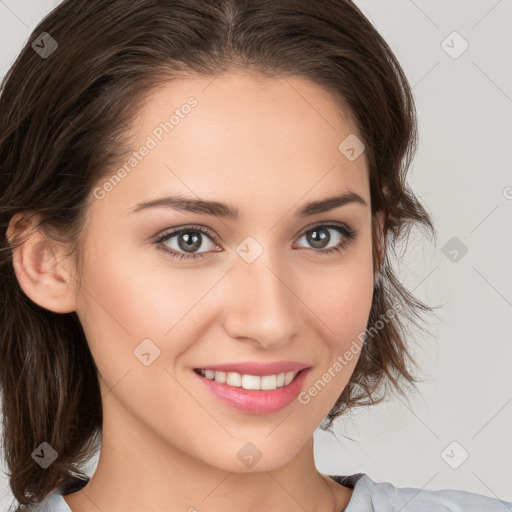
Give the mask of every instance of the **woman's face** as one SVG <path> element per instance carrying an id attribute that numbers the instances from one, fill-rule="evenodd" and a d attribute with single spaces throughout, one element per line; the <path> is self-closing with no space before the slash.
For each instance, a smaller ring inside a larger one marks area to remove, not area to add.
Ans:
<path id="1" fill-rule="evenodd" d="M 217 77 L 174 81 L 150 94 L 131 128 L 136 156 L 119 173 L 124 161 L 95 188 L 84 245 L 82 287 L 77 289 L 77 311 L 101 377 L 104 414 L 104 441 L 127 446 L 135 441 L 160 454 L 180 452 L 228 471 L 245 472 L 252 468 L 242 456 L 249 454 L 259 458 L 254 467 L 258 471 L 280 467 L 293 458 L 313 434 L 347 384 L 359 356 L 360 336 L 367 326 L 373 291 L 373 274 L 369 180 L 364 152 L 354 160 L 361 148 L 354 145 L 354 128 L 341 118 L 339 106 L 327 92 L 308 81 L 296 78 L 264 79 L 243 73 L 230 73 Z M 226 401 L 210 391 L 194 369 L 249 361 L 263 363 L 294 361 L 310 368 L 291 402 L 278 402 L 268 390 L 264 399 Z M 238 218 L 208 214 L 211 208 L 175 209 L 162 199 L 178 195 L 182 198 L 222 204 L 238 212 Z M 360 198 L 321 212 L 310 207 L 301 215 L 307 204 L 350 193 Z M 189 228 L 185 232 L 157 241 L 177 228 Z M 160 199 L 160 206 L 139 206 Z M 353 240 L 347 235 L 346 228 L 354 232 Z"/>

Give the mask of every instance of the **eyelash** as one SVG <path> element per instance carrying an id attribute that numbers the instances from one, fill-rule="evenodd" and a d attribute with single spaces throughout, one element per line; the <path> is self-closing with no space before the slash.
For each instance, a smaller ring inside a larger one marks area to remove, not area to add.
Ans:
<path id="1" fill-rule="evenodd" d="M 154 242 L 157 246 L 161 246 L 163 250 L 174 258 L 183 259 L 195 259 L 204 257 L 205 253 L 181 253 L 164 247 L 164 242 L 175 236 L 185 232 L 198 232 L 209 237 L 212 241 L 218 245 L 217 237 L 208 229 L 204 227 L 196 225 L 192 225 L 181 228 L 163 234 Z M 310 232 L 320 228 L 331 228 L 337 230 L 343 237 L 338 246 L 323 250 L 310 249 L 314 252 L 326 254 L 336 252 L 340 252 L 346 249 L 356 237 L 356 232 L 350 228 L 342 224 L 326 223 L 320 223 L 303 231 L 299 238 Z"/>

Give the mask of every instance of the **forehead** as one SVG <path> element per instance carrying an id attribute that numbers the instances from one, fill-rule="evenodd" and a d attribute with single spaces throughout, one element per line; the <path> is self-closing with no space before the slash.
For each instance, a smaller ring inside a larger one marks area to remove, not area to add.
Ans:
<path id="1" fill-rule="evenodd" d="M 116 193 L 124 192 L 127 205 L 168 192 L 180 193 L 192 197 L 211 198 L 237 205 L 243 211 L 252 205 L 256 208 L 284 202 L 286 197 L 292 204 L 300 200 L 322 198 L 337 192 L 354 191 L 370 203 L 367 167 L 364 153 L 354 161 L 348 160 L 338 146 L 349 136 L 357 133 L 346 109 L 331 93 L 305 78 L 291 77 L 265 77 L 254 73 L 237 71 L 214 77 L 192 77 L 173 80 L 161 85 L 146 95 L 131 126 L 132 149 L 136 151 L 144 146 L 152 147 L 130 172 L 124 182 L 130 182 L 130 186 L 116 186 Z"/>
<path id="2" fill-rule="evenodd" d="M 239 133 L 236 142 L 243 142 L 242 147 L 246 147 L 253 139 L 255 144 L 262 141 L 266 133 L 271 140 L 278 141 L 293 136 L 307 135 L 312 142 L 317 142 L 328 133 L 336 138 L 344 133 L 355 133 L 356 130 L 349 111 L 342 99 L 306 78 L 277 76 L 269 77 L 250 71 L 235 70 L 213 77 L 196 75 L 167 82 L 152 90 L 146 95 L 136 117 L 136 136 L 141 129 L 145 134 L 163 121 L 170 120 L 175 114 L 172 124 L 173 135 L 178 135 L 189 127 L 187 137 L 191 142 L 204 140 L 206 134 L 210 139 L 217 134 L 220 139 L 226 130 L 232 135 Z M 260 137 L 247 139 L 246 135 L 256 135 Z M 185 128 L 173 129 L 185 124 Z M 187 117 L 187 123 L 181 123 Z M 196 133 L 196 139 L 190 139 Z"/>

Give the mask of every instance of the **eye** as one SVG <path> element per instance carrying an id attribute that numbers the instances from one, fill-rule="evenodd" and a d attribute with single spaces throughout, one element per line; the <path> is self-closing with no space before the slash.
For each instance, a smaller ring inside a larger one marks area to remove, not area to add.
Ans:
<path id="1" fill-rule="evenodd" d="M 211 243 L 207 243 L 205 252 L 213 251 L 219 253 L 219 249 L 212 249 L 218 242 L 216 236 L 208 229 L 204 227 L 192 225 L 165 233 L 158 238 L 154 243 L 160 246 L 173 257 L 180 259 L 195 259 L 204 257 L 204 252 L 193 252 L 205 246 L 204 241 L 207 238 Z M 306 230 L 299 240 L 305 238 L 306 242 L 312 246 L 313 252 L 324 254 L 334 252 L 339 252 L 347 248 L 356 237 L 356 232 L 345 225 L 341 224 L 326 223 L 324 224 L 317 224 L 313 228 Z M 333 236 L 328 232 L 332 230 L 337 233 Z M 334 246 L 329 247 L 330 241 L 334 241 Z"/>
<path id="2" fill-rule="evenodd" d="M 347 248 L 355 238 L 356 234 L 355 231 L 341 224 L 336 224 L 331 223 L 327 224 L 321 224 L 317 225 L 311 229 L 305 231 L 301 238 L 303 239 L 315 249 L 324 249 L 321 251 L 316 251 L 324 254 L 333 252 L 334 251 L 339 252 L 342 250 Z M 329 233 L 330 229 L 337 231 L 333 238 Z M 334 241 L 334 245 L 330 247 L 327 245 L 332 241 Z"/>
<path id="3" fill-rule="evenodd" d="M 202 253 L 192 253 L 189 251 L 194 251 L 204 245 L 203 240 L 206 236 L 211 241 L 215 241 L 215 235 L 205 228 L 198 226 L 190 226 L 175 230 L 163 235 L 155 242 L 159 245 L 163 245 L 165 250 L 171 254 L 171 256 L 181 259 L 189 259 L 190 258 L 195 259 L 203 256 Z M 168 241 L 175 242 L 171 244 L 167 244 Z M 178 251 L 186 251 L 183 253 Z"/>

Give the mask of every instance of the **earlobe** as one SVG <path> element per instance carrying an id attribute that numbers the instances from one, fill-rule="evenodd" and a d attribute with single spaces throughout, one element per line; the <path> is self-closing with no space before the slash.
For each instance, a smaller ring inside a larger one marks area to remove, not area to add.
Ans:
<path id="1" fill-rule="evenodd" d="M 14 240 L 18 239 L 22 241 L 13 247 L 13 266 L 20 286 L 26 295 L 35 303 L 44 308 L 57 313 L 68 313 L 76 310 L 75 290 L 72 277 L 66 264 L 68 256 L 63 246 L 48 238 L 42 230 L 34 230 L 34 218 L 21 218 L 22 214 L 17 214 L 11 219 L 7 232 L 7 237 L 11 244 Z"/>

